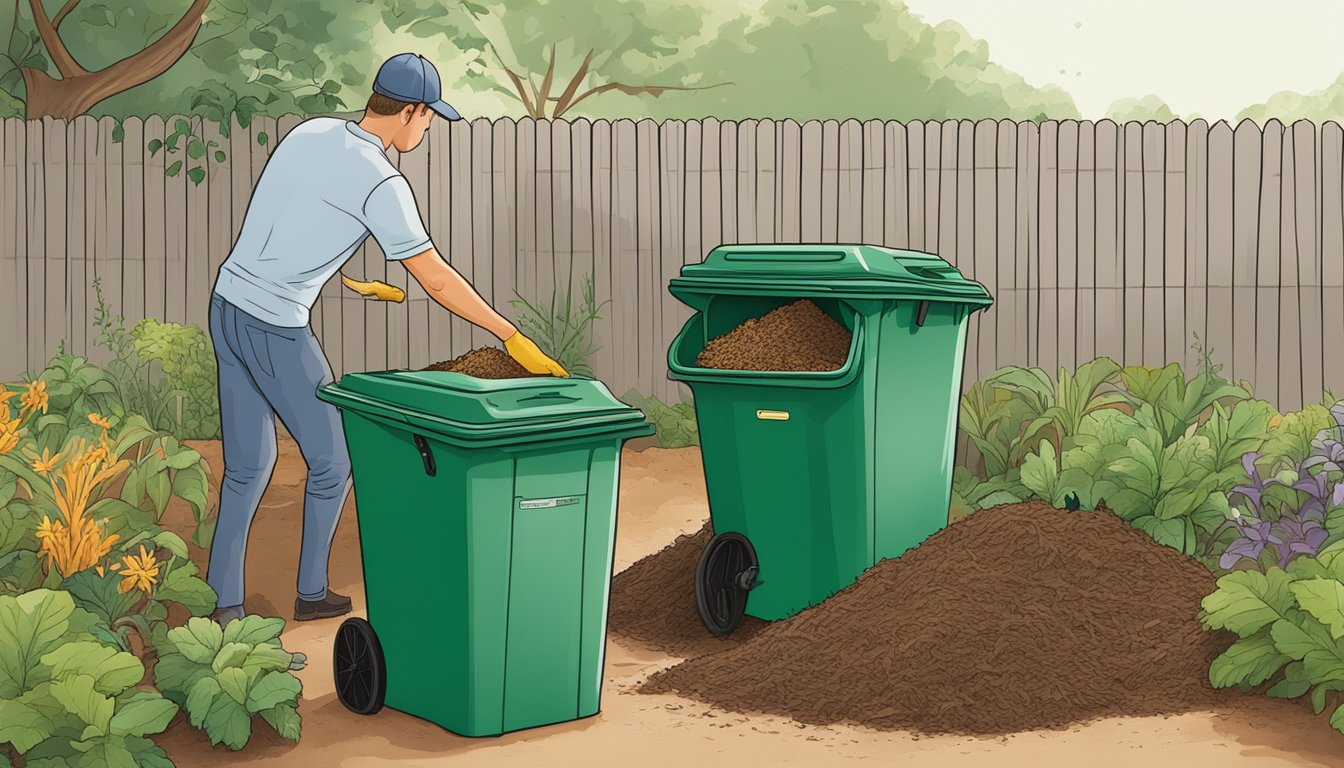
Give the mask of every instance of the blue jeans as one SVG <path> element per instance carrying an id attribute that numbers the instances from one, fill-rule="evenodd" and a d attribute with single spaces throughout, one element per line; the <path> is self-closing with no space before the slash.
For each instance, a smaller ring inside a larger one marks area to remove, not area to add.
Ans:
<path id="1" fill-rule="evenodd" d="M 211 547 L 207 580 L 217 594 L 219 608 L 242 606 L 244 595 L 244 563 L 249 529 L 275 465 L 277 450 L 274 419 L 277 415 L 297 443 L 308 468 L 303 514 L 302 541 L 297 583 L 298 595 L 305 600 L 322 600 L 327 594 L 327 569 L 331 544 L 350 485 L 350 463 L 338 409 L 316 398 L 316 388 L 333 380 L 331 369 L 311 328 L 277 327 L 254 318 L 217 295 L 212 295 L 209 317 L 210 332 L 217 358 L 224 468 L 217 527 Z"/>

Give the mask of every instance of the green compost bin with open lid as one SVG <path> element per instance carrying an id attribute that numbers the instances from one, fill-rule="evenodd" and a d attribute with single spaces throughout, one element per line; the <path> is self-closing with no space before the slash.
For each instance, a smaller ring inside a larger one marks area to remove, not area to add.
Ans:
<path id="1" fill-rule="evenodd" d="M 730 634 L 744 614 L 771 621 L 791 616 L 844 588 L 879 560 L 899 556 L 947 524 L 967 323 L 972 312 L 992 306 L 990 293 L 936 255 L 864 245 L 802 245 L 726 245 L 713 249 L 701 264 L 687 265 L 669 282 L 669 293 L 695 311 L 669 347 L 669 376 L 690 386 L 694 397 L 714 537 L 702 553 L 696 575 L 697 604 L 704 624 L 717 635 Z M 852 334 L 847 359 L 838 370 L 824 372 L 760 372 L 700 368 L 695 361 L 708 342 L 776 308 L 806 297 Z"/>
<path id="2" fill-rule="evenodd" d="M 580 377 L 483 380 L 456 373 L 432 371 L 351 373 L 319 389 L 318 396 L 340 408 L 352 464 L 368 619 L 350 618 L 338 630 L 333 651 L 338 696 L 349 709 L 369 715 L 385 706 L 425 719 L 464 736 L 487 736 L 586 717 L 599 712 L 617 502 L 620 451 L 625 440 L 652 433 L 643 413 L 615 399 L 601 382 Z"/>

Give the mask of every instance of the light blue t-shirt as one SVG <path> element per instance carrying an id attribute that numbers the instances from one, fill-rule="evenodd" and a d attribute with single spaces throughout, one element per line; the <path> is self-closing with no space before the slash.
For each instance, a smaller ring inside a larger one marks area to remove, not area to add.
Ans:
<path id="1" fill-rule="evenodd" d="M 323 285 L 337 272 L 371 233 L 389 260 L 401 260 L 432 248 L 409 184 L 388 159 L 380 140 L 353 122 L 321 116 L 298 124 L 275 148 L 253 192 L 237 242 L 220 268 L 214 292 L 246 313 L 275 326 L 303 328 Z"/>

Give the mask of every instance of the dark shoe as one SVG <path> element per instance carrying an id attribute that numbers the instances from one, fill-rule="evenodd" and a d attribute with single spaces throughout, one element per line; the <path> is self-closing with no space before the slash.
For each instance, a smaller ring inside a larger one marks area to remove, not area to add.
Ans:
<path id="1" fill-rule="evenodd" d="M 240 619 L 244 616 L 243 606 L 235 606 L 231 607 L 218 607 L 208 618 L 223 627 L 233 620 Z"/>
<path id="2" fill-rule="evenodd" d="M 336 617 L 349 613 L 352 608 L 352 602 L 350 598 L 328 590 L 327 594 L 322 600 L 310 601 L 300 598 L 296 599 L 294 617 L 296 621 L 304 621 Z"/>

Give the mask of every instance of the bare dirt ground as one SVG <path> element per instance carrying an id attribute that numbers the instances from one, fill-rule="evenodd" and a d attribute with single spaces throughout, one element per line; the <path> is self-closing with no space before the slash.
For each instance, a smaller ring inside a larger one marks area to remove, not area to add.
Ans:
<path id="1" fill-rule="evenodd" d="M 487 739 L 461 738 L 431 723 L 387 709 L 370 718 L 350 714 L 336 698 L 331 677 L 331 639 L 341 619 L 305 623 L 290 623 L 282 637 L 287 648 L 307 653 L 310 665 L 302 672 L 302 741 L 296 745 L 279 739 L 258 718 L 251 741 L 241 754 L 210 746 L 204 734 L 179 723 L 158 740 L 179 766 L 273 765 L 280 766 L 697 766 L 706 764 L 827 766 L 848 765 L 992 766 L 1182 766 L 1344 766 L 1344 738 L 1299 703 L 1248 697 L 1227 708 L 1160 718 L 1111 718 L 1061 731 L 1023 733 L 1004 738 L 922 737 L 842 726 L 808 727 L 779 717 L 732 715 L 679 697 L 642 695 L 633 691 L 650 673 L 674 664 L 678 659 L 609 638 L 601 714 L 586 720 Z M 698 531 L 708 516 L 698 450 L 626 450 L 623 458 L 615 567 L 617 571 L 669 544 L 678 534 Z M 305 466 L 294 442 L 282 436 L 279 462 L 251 533 L 247 571 L 248 611 L 287 618 L 292 616 Z M 353 597 L 356 616 L 364 613 L 355 509 L 352 501 L 343 516 L 331 558 L 331 588 Z M 218 442 L 192 443 L 206 457 L 217 479 L 223 468 Z M 189 514 L 174 506 L 167 522 L 181 533 L 189 532 Z"/>

